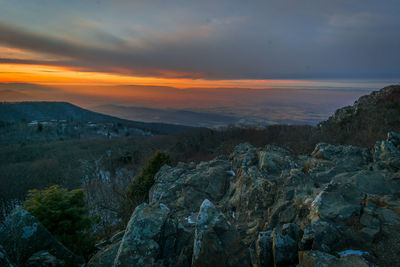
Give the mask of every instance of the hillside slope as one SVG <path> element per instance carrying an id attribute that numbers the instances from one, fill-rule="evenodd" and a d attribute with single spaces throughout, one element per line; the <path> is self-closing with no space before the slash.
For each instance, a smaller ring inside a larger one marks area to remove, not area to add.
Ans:
<path id="1" fill-rule="evenodd" d="M 125 123 L 143 130 L 151 131 L 155 133 L 159 133 L 164 134 L 180 132 L 191 129 L 193 128 L 188 126 L 158 123 L 146 123 L 126 120 L 111 116 L 87 110 L 66 102 L 20 102 L 10 103 L 4 102 L 0 104 L 0 121 L 9 122 L 16 122 L 23 121 L 27 122 L 35 120 L 65 120 L 99 122 L 108 122 Z"/>
<path id="2" fill-rule="evenodd" d="M 384 138 L 385 134 L 390 131 L 400 132 L 400 85 L 393 85 L 382 88 L 381 90 L 372 92 L 371 94 L 360 97 L 352 106 L 348 106 L 337 110 L 328 120 L 321 123 L 318 126 L 321 136 L 323 139 L 332 143 L 346 144 L 350 144 L 367 147 L 372 145 L 377 140 Z"/>

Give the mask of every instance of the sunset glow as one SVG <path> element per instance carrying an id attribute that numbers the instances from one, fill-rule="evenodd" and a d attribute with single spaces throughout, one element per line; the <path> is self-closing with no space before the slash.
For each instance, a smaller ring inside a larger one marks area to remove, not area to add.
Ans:
<path id="1" fill-rule="evenodd" d="M 152 4 L 135 1 L 100 1 L 93 2 L 40 0 L 33 2 L 28 1 L 15 4 L 0 0 L 0 9 L 5 11 L 0 20 L 0 73 L 0 101 L 52 100 L 73 102 L 86 105 L 116 99 L 126 105 L 139 105 L 181 107 L 189 108 L 198 103 L 215 106 L 241 103 L 250 106 L 261 97 L 246 97 L 254 91 L 273 91 L 273 95 L 298 98 L 292 90 L 370 90 L 395 82 L 398 75 L 397 45 L 400 41 L 397 37 L 397 15 L 392 8 L 383 7 L 378 11 L 374 5 L 365 5 L 361 8 L 356 2 L 346 7 L 338 4 L 325 6 L 317 2 L 312 5 L 292 4 L 296 8 L 289 9 L 283 4 L 265 1 L 249 5 L 222 1 L 182 5 L 176 2 Z M 380 18 L 379 12 L 385 15 L 385 21 Z M 245 104 L 244 99 L 254 102 Z M 308 21 L 304 25 L 298 21 Z"/>
<path id="2" fill-rule="evenodd" d="M 130 84 L 135 85 L 166 86 L 170 86 L 183 89 L 196 87 L 209 88 L 229 87 L 238 88 L 243 88 L 262 89 L 274 87 L 286 87 L 306 85 L 311 86 L 317 82 L 310 81 L 288 80 L 216 80 L 173 78 L 145 77 L 132 76 L 112 73 L 88 72 L 75 70 L 70 68 L 45 65 L 6 64 L 0 64 L 0 82 L 5 83 L 33 83 L 47 85 L 77 85 L 126 85 Z"/>

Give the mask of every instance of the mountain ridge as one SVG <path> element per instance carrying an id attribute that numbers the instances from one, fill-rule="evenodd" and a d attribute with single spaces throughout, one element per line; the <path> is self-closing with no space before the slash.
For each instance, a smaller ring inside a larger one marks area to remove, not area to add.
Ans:
<path id="1" fill-rule="evenodd" d="M 4 102 L 0 103 L 0 121 L 11 122 L 22 121 L 45 120 L 69 120 L 93 122 L 117 122 L 129 124 L 138 128 L 145 130 L 150 130 L 156 133 L 172 133 L 184 131 L 191 129 L 193 127 L 182 125 L 176 125 L 161 123 L 150 123 L 127 120 L 85 109 L 68 102 L 48 101 L 24 101 L 22 102 Z"/>
<path id="2" fill-rule="evenodd" d="M 318 128 L 321 134 L 326 136 L 325 138 L 331 142 L 339 144 L 352 144 L 365 147 L 371 146 L 377 140 L 384 138 L 385 134 L 391 131 L 400 132 L 400 85 L 390 85 L 361 97 L 355 101 L 353 105 L 344 107 L 339 109 L 325 121 L 318 124 Z"/>

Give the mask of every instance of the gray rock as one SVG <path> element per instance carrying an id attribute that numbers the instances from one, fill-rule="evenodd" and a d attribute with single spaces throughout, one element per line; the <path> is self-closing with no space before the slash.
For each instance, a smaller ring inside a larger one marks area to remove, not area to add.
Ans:
<path id="1" fill-rule="evenodd" d="M 393 133 L 388 135 L 388 140 L 384 141 L 377 141 L 374 147 L 374 160 L 379 166 L 387 169 L 393 172 L 400 170 L 400 151 L 398 147 L 398 143 L 397 136 L 396 138 Z"/>
<path id="2" fill-rule="evenodd" d="M 325 220 L 337 222 L 344 222 L 349 221 L 352 217 L 360 215 L 363 196 L 358 187 L 351 183 L 341 183 L 333 180 L 325 186 L 312 202 L 310 214 L 312 221 L 321 220 Z"/>
<path id="3" fill-rule="evenodd" d="M 281 230 L 283 235 L 286 235 L 292 238 L 292 239 L 296 241 L 296 243 L 300 241 L 303 235 L 303 231 L 300 228 L 300 227 L 293 223 L 289 223 L 283 225 Z"/>
<path id="4" fill-rule="evenodd" d="M 166 203 L 173 209 L 177 207 L 192 212 L 197 212 L 201 204 L 202 199 L 209 198 L 213 201 L 219 201 L 224 195 L 228 186 L 230 177 L 229 170 L 231 170 L 231 165 L 227 160 L 216 159 L 209 162 L 203 162 L 192 169 L 182 168 L 183 167 L 172 168 L 168 166 L 164 166 L 158 173 L 155 178 L 155 183 L 150 194 L 150 203 L 154 204 L 159 202 Z"/>
<path id="5" fill-rule="evenodd" d="M 332 253 L 342 251 L 347 249 L 358 245 L 358 243 L 353 236 L 350 230 L 340 225 L 336 225 L 332 224 L 322 221 L 317 221 L 310 224 L 305 230 L 302 238 L 300 244 L 300 250 L 317 250 L 328 253 Z"/>
<path id="6" fill-rule="evenodd" d="M 374 265 L 369 263 L 359 255 L 349 255 L 344 257 L 338 258 L 330 254 L 316 250 L 310 251 L 303 251 L 299 252 L 299 262 L 300 266 L 309 267 L 351 267 L 369 267 Z"/>
<path id="7" fill-rule="evenodd" d="M 125 233 L 125 231 L 120 231 L 116 233 L 110 238 L 109 242 L 110 241 L 111 243 L 115 243 L 121 240 L 122 240 L 123 237 Z"/>
<path id="8" fill-rule="evenodd" d="M 368 242 L 372 243 L 375 238 L 376 238 L 380 231 L 380 223 L 379 219 L 374 217 L 369 214 L 365 213 L 361 216 L 360 220 L 360 224 L 365 227 L 363 227 L 360 232 L 362 238 L 366 240 Z"/>
<path id="9" fill-rule="evenodd" d="M 53 267 L 61 267 L 65 266 L 65 262 L 56 258 L 47 251 L 39 251 L 34 254 L 29 258 L 27 263 L 26 266 L 34 266 Z"/>
<path id="10" fill-rule="evenodd" d="M 192 266 L 251 266 L 249 251 L 241 242 L 239 234 L 223 214 L 219 212 L 213 204 L 206 198 L 201 205 L 196 226 L 192 262 Z"/>
<path id="11" fill-rule="evenodd" d="M 145 203 L 135 209 L 125 231 L 125 233 L 118 250 L 113 266 L 155 266 L 163 264 L 162 259 L 159 259 L 160 252 L 162 251 L 160 244 L 160 237 L 163 237 L 162 233 L 165 223 L 170 212 L 169 208 L 163 204 L 159 204 L 152 206 Z"/>
<path id="12" fill-rule="evenodd" d="M 325 143 L 318 143 L 315 148 L 311 155 L 316 158 L 328 160 L 338 162 L 342 162 L 348 164 L 350 163 L 355 166 L 360 166 L 368 164 L 371 160 L 371 154 L 369 150 L 365 148 L 361 148 L 353 146 L 336 146 Z"/>
<path id="13" fill-rule="evenodd" d="M 13 262 L 17 265 L 24 265 L 30 257 L 35 253 L 41 251 L 47 251 L 59 259 L 70 265 L 75 265 L 84 263 L 84 259 L 75 255 L 54 238 L 51 234 L 36 218 L 31 215 L 27 211 L 17 207 L 13 211 L 0 226 L 0 242 L 12 262 Z"/>
<path id="14" fill-rule="evenodd" d="M 273 246 L 273 242 L 272 231 L 267 231 L 269 232 L 260 232 L 256 243 L 256 260 L 257 266 L 262 267 L 266 267 L 271 266 L 274 264 L 273 259 L 273 252 L 272 248 Z"/>
<path id="15" fill-rule="evenodd" d="M 338 258 L 330 254 L 316 250 L 311 250 L 309 251 L 299 251 L 299 262 L 300 266 L 309 267 L 330 267 L 335 265 L 339 260 Z"/>
<path id="16" fill-rule="evenodd" d="M 398 148 L 399 148 L 400 144 L 400 134 L 393 132 L 389 132 L 387 136 L 387 140 L 392 143 L 392 144 Z"/>
<path id="17" fill-rule="evenodd" d="M 297 263 L 298 259 L 298 252 L 297 254 L 298 249 L 297 242 L 294 240 L 288 235 L 284 235 L 278 231 L 274 230 L 272 234 L 273 236 L 273 250 L 274 262 L 274 266 L 289 266 Z"/>
<path id="18" fill-rule="evenodd" d="M 121 242 L 121 240 L 104 248 L 93 256 L 87 264 L 87 266 L 92 267 L 108 267 L 113 265 L 119 249 Z"/>
<path id="19" fill-rule="evenodd" d="M 265 150 L 261 150 L 258 154 L 258 161 L 259 169 L 266 171 L 267 174 L 271 175 L 275 174 L 280 174 L 283 170 L 287 169 L 291 169 L 295 167 L 295 163 L 290 153 L 286 150 L 276 146 L 268 145 Z"/>

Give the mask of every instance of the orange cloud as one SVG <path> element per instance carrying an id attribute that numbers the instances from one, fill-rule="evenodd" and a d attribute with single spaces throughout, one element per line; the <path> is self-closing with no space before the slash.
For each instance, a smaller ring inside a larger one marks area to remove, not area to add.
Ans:
<path id="1" fill-rule="evenodd" d="M 295 85 L 309 85 L 314 82 L 306 81 L 282 80 L 215 80 L 176 78 L 141 77 L 111 73 L 107 73 L 78 71 L 70 68 L 64 67 L 40 65 L 14 64 L 0 64 L 0 82 L 19 82 L 52 85 L 126 85 L 130 84 L 135 85 L 168 86 L 185 89 L 194 87 L 211 88 L 228 87 L 247 88 L 251 88 L 288 87 Z M 176 76 L 176 72 L 171 73 L 167 70 L 160 70 L 164 76 Z"/>

